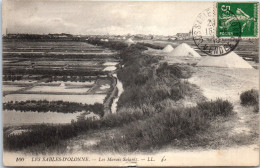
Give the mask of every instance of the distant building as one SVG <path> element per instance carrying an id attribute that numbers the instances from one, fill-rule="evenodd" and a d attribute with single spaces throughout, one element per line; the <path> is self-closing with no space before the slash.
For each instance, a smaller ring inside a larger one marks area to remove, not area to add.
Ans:
<path id="1" fill-rule="evenodd" d="M 157 40 L 168 40 L 168 37 L 167 36 L 159 35 L 155 35 L 151 38 Z"/>
<path id="2" fill-rule="evenodd" d="M 73 37 L 73 36 L 69 34 L 62 33 L 60 34 L 50 34 L 48 35 L 52 38 L 68 38 Z"/>
<path id="3" fill-rule="evenodd" d="M 191 31 L 188 33 L 178 33 L 176 34 L 177 38 L 187 39 L 191 37 Z"/>
<path id="4" fill-rule="evenodd" d="M 177 37 L 170 37 L 169 36 L 168 41 L 173 41 L 177 39 Z"/>

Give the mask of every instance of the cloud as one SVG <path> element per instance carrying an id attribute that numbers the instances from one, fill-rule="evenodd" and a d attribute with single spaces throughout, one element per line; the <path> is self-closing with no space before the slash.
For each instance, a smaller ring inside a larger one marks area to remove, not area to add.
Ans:
<path id="1" fill-rule="evenodd" d="M 9 0 L 8 2 L 11 10 L 8 10 L 7 14 L 4 18 L 3 23 L 5 27 L 7 27 L 9 32 L 18 33 L 61 33 L 84 34 L 125 34 L 129 33 L 134 34 L 153 34 L 172 35 L 181 32 L 187 32 L 190 30 L 197 15 L 205 9 L 211 6 L 213 2 L 143 2 L 127 2 L 81 1 L 38 1 L 28 0 L 24 2 L 17 0 Z"/>
<path id="2" fill-rule="evenodd" d="M 77 31 L 77 27 L 79 27 L 75 24 L 64 20 L 65 19 L 59 18 L 45 18 L 35 17 L 31 17 L 30 19 L 22 21 L 21 20 L 14 23 L 14 28 L 17 29 L 19 28 L 20 33 L 72 33 L 70 32 L 76 33 Z M 12 30 L 10 31 L 16 31 L 14 30 L 10 29 Z"/>

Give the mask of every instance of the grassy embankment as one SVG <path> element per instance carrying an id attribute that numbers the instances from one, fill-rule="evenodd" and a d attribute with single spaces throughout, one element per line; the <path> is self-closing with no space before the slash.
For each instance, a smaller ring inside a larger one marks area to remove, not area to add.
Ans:
<path id="1" fill-rule="evenodd" d="M 228 116 L 232 114 L 233 107 L 231 103 L 221 100 L 200 102 L 196 107 L 179 107 L 177 102 L 185 98 L 194 96 L 198 98 L 197 101 L 203 101 L 201 94 L 197 92 L 196 87 L 183 79 L 190 77 L 191 72 L 178 65 L 159 64 L 159 57 L 155 57 L 143 54 L 142 51 L 147 48 L 142 45 L 132 45 L 128 47 L 122 43 L 118 42 L 103 43 L 93 40 L 91 43 L 105 46 L 114 49 L 120 50 L 119 56 L 124 67 L 118 69 L 118 77 L 122 82 L 124 86 L 124 91 L 119 100 L 118 105 L 118 112 L 115 114 L 110 114 L 105 116 L 99 120 L 79 120 L 68 125 L 54 126 L 43 125 L 31 127 L 29 131 L 19 135 L 4 135 L 4 148 L 10 150 L 15 150 L 33 147 L 39 148 L 45 150 L 51 148 L 55 149 L 62 144 L 60 141 L 76 136 L 80 133 L 103 128 L 110 128 L 121 127 L 120 131 L 117 136 L 101 141 L 95 148 L 102 149 L 120 151 L 126 151 L 145 150 L 153 148 L 159 148 L 175 139 L 180 139 L 195 136 L 198 131 L 206 130 L 209 126 L 211 121 L 215 120 L 218 116 Z"/>

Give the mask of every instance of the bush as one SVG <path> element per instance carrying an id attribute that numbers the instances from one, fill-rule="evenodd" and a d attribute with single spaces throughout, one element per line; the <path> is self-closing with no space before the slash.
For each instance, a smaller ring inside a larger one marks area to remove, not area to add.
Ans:
<path id="1" fill-rule="evenodd" d="M 156 114 L 152 117 L 142 121 L 138 121 L 131 123 L 123 128 L 122 134 L 118 135 L 112 139 L 110 139 L 111 143 L 106 143 L 101 141 L 100 146 L 105 145 L 113 145 L 112 148 L 114 149 L 131 151 L 140 150 L 145 150 L 159 147 L 168 143 L 174 139 L 179 138 L 190 136 L 195 134 L 199 130 L 207 128 L 209 123 L 204 117 L 198 110 L 197 108 L 187 108 L 183 109 L 172 109 L 168 111 Z M 122 148 L 118 148 L 119 145 Z"/>
<path id="2" fill-rule="evenodd" d="M 117 114 L 109 114 L 104 117 L 101 122 L 103 128 L 104 127 L 113 127 L 122 126 L 123 124 L 127 124 L 134 121 L 141 119 L 143 116 L 142 110 L 138 108 L 122 108 L 124 109 L 120 109 Z"/>
<path id="3" fill-rule="evenodd" d="M 176 77 L 178 78 L 182 78 L 187 79 L 185 78 L 190 78 L 192 74 L 191 70 L 188 66 L 175 64 L 171 65 L 167 65 L 169 64 L 166 62 L 164 62 L 164 63 L 160 65 L 158 69 L 156 71 L 158 76 L 165 76 L 163 75 L 169 76 L 171 75 Z"/>
<path id="4" fill-rule="evenodd" d="M 156 113 L 156 109 L 155 109 L 154 105 L 150 104 L 143 104 L 141 107 L 143 114 L 147 116 L 151 116 L 155 114 Z"/>
<path id="5" fill-rule="evenodd" d="M 213 118 L 217 116 L 227 116 L 231 114 L 233 109 L 233 105 L 229 101 L 220 99 L 218 99 L 214 101 L 208 101 L 200 103 L 197 104 L 198 110 L 199 110 L 207 117 L 212 119 Z"/>
<path id="6" fill-rule="evenodd" d="M 258 104 L 259 100 L 259 95 L 258 90 L 252 89 L 247 91 L 246 91 L 241 94 L 240 96 L 241 104 L 244 105 L 257 105 L 258 107 L 259 102 Z"/>
<path id="7" fill-rule="evenodd" d="M 160 65 L 158 69 L 156 71 L 158 76 L 164 76 L 164 75 L 168 76 L 172 75 L 178 77 L 176 78 L 181 78 L 182 74 L 181 68 L 179 66 L 173 65 L 168 65 L 167 61 L 166 63 L 165 61 L 164 63 Z"/>
<path id="8" fill-rule="evenodd" d="M 154 105 L 157 111 L 159 112 L 168 111 L 168 110 L 176 108 L 176 104 L 174 100 L 168 98 L 166 99 L 165 99 L 161 101 L 159 101 Z"/>

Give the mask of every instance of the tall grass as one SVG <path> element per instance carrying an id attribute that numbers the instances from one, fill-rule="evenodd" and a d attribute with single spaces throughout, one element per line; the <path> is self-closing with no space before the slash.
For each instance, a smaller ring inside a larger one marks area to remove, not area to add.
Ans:
<path id="1" fill-rule="evenodd" d="M 115 149 L 119 150 L 128 151 L 145 150 L 160 147 L 170 142 L 175 139 L 180 139 L 195 135 L 198 131 L 202 131 L 208 128 L 210 124 L 210 121 L 214 119 L 219 116 L 227 116 L 232 114 L 233 107 L 231 103 L 225 100 L 219 99 L 215 101 L 209 101 L 198 104 L 196 107 L 189 108 L 165 109 L 165 111 L 156 114 L 152 117 L 148 118 L 144 120 L 139 120 L 131 123 L 123 128 L 122 132 L 112 139 L 101 141 L 97 148 Z"/>

